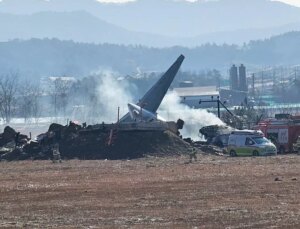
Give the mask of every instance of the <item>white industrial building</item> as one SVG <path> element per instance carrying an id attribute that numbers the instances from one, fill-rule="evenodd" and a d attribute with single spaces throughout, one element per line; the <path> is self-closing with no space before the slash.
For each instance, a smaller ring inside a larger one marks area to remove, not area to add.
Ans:
<path id="1" fill-rule="evenodd" d="M 215 86 L 207 86 L 203 87 L 192 87 L 176 88 L 172 89 L 178 94 L 181 99 L 181 102 L 193 108 L 216 108 L 217 104 L 216 102 L 208 102 L 211 100 L 216 100 L 219 98 L 221 102 L 225 102 L 229 106 L 238 106 L 244 103 L 247 96 L 247 92 L 243 91 L 233 90 L 226 88 L 221 88 L 219 89 Z M 207 102 L 201 102 L 205 100 Z"/>
<path id="2" fill-rule="evenodd" d="M 200 100 L 204 101 L 211 100 L 213 99 L 211 98 L 217 99 L 217 97 L 221 95 L 215 86 L 209 86 L 205 87 L 193 87 L 175 88 L 172 90 L 178 94 L 181 99 L 182 103 L 194 108 L 204 108 L 215 107 L 217 103 L 203 103 L 199 104 Z"/>

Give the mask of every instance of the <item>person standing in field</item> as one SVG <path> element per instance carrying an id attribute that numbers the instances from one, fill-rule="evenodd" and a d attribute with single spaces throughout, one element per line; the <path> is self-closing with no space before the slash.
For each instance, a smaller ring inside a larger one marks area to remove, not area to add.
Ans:
<path id="1" fill-rule="evenodd" d="M 196 162 L 197 160 L 196 152 L 197 154 L 197 152 L 195 147 L 192 147 L 192 151 L 191 149 L 189 156 L 190 156 L 190 158 L 189 162 L 192 163 L 193 158 Z"/>

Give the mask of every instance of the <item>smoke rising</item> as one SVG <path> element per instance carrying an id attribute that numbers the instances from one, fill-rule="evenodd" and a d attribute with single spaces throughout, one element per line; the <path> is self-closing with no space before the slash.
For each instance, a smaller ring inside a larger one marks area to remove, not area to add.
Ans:
<path id="1" fill-rule="evenodd" d="M 118 74 L 114 73 L 110 71 L 103 71 L 101 75 L 98 88 L 97 87 L 99 105 L 101 110 L 100 112 L 101 116 L 101 121 L 108 122 L 112 123 L 117 121 L 117 115 L 118 107 L 120 107 L 120 118 L 128 112 L 127 104 L 134 101 L 132 93 L 131 93 L 133 89 L 129 85 L 126 80 L 122 80 L 118 79 Z"/>
<path id="2" fill-rule="evenodd" d="M 120 118 L 128 112 L 127 104 L 136 100 L 133 95 L 136 88 L 134 88 L 125 80 L 120 80 L 119 75 L 110 71 L 102 71 L 100 79 L 97 88 L 98 100 L 100 112 L 98 123 L 103 121 L 109 123 L 116 122 L 117 118 L 117 108 L 120 107 Z M 180 131 L 184 138 L 190 137 L 194 140 L 200 140 L 199 129 L 204 126 L 211 125 L 221 125 L 224 123 L 213 114 L 201 109 L 193 109 L 181 103 L 180 102 L 180 97 L 174 92 L 169 92 L 165 97 L 158 112 L 160 116 L 169 121 L 177 121 L 179 118 L 185 121 L 184 129 Z"/>
<path id="3" fill-rule="evenodd" d="M 172 91 L 167 94 L 164 99 L 160 107 L 159 113 L 161 116 L 169 121 L 177 121 L 179 118 L 185 121 L 184 129 L 180 131 L 184 138 L 190 137 L 194 140 L 200 140 L 201 138 L 199 135 L 199 129 L 205 126 L 212 125 L 220 125 L 224 124 L 217 116 L 202 109 L 193 109 L 181 103 L 180 102 L 180 97 L 176 93 Z"/>

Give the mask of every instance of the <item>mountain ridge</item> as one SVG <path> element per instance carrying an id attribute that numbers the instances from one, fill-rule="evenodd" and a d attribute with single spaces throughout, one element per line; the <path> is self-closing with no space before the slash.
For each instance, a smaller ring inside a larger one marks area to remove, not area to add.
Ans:
<path id="1" fill-rule="evenodd" d="M 100 19 L 85 11 L 75 11 L 73 12 L 40 12 L 29 15 L 17 15 L 5 13 L 0 13 L 0 28 L 2 28 L 0 35 L 0 41 L 4 41 L 16 39 L 45 38 L 56 38 L 62 40 L 73 40 L 77 42 L 96 43 L 111 43 L 129 45 L 145 45 L 151 47 L 167 47 L 178 46 L 195 47 L 207 43 L 223 44 L 223 43 L 240 45 L 253 40 L 268 38 L 274 35 L 281 34 L 289 31 L 300 30 L 300 22 L 267 29 L 249 29 L 210 33 L 212 34 L 205 34 L 193 37 L 181 38 L 141 32 L 131 31 Z"/>
<path id="2" fill-rule="evenodd" d="M 225 0 L 202 2 L 203 1 L 194 2 L 163 0 L 156 1 L 150 0 L 142 0 L 131 2 L 124 4 L 114 4 L 102 3 L 92 0 L 53 0 L 49 1 L 27 0 L 3 0 L 0 4 L 0 11 L 9 13 L 26 14 L 42 11 L 71 11 L 84 10 L 103 20 L 131 31 L 135 31 L 168 36 L 187 37 L 216 32 L 229 31 L 246 28 L 254 29 L 275 27 L 300 21 L 300 8 L 291 6 L 280 2 L 276 2 L 268 0 Z"/>

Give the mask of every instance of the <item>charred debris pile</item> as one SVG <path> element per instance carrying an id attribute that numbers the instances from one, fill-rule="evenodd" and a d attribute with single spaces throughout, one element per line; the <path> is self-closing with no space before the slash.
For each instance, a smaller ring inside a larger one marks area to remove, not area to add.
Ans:
<path id="1" fill-rule="evenodd" d="M 177 133 L 173 131 L 169 128 L 157 130 L 135 129 L 131 131 L 129 127 L 117 128 L 112 124 L 101 124 L 93 126 L 82 126 L 71 122 L 66 127 L 58 124 L 51 124 L 47 132 L 38 136 L 36 140 L 31 140 L 28 136 L 18 133 L 12 128 L 7 126 L 2 134 L 0 134 L 0 159 L 5 161 L 26 160 L 46 160 L 53 159 L 55 150 L 59 151 L 61 159 L 74 159 L 87 160 L 108 159 L 112 160 L 117 159 L 129 159 L 138 158 L 149 155 L 154 156 L 166 156 L 188 154 L 191 150 L 191 145 L 179 137 Z"/>
<path id="2" fill-rule="evenodd" d="M 199 133 L 204 137 L 205 141 L 199 141 L 195 142 L 190 139 L 185 139 L 185 141 L 189 142 L 192 146 L 197 148 L 203 152 L 207 154 L 218 155 L 222 155 L 227 154 L 226 149 L 227 146 L 230 133 L 235 129 L 231 127 L 224 125 L 210 125 L 212 126 L 208 126 L 202 127 L 199 131 Z"/>

